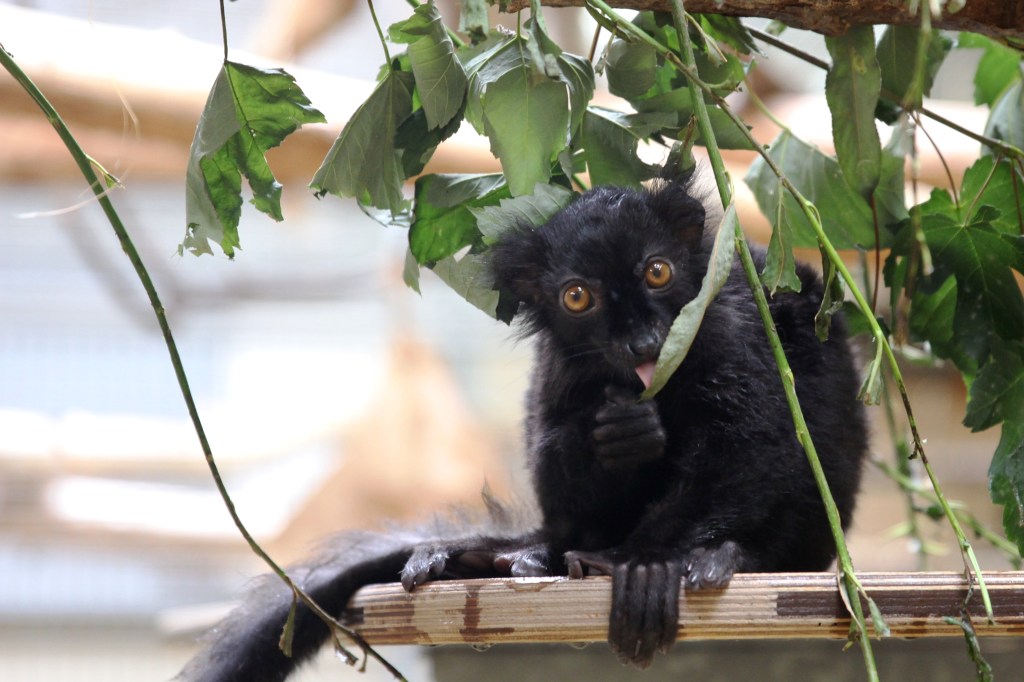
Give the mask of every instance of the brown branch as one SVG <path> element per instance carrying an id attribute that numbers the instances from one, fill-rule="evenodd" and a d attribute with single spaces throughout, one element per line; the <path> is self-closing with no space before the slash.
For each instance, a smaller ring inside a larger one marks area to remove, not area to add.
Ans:
<path id="1" fill-rule="evenodd" d="M 920 18 L 909 13 L 907 0 L 687 0 L 686 11 L 745 17 L 760 17 L 778 20 L 793 27 L 806 29 L 829 35 L 842 34 L 852 26 L 868 24 L 920 24 Z M 1024 36 L 1024 2 L 1017 0 L 970 0 L 959 13 L 946 13 L 932 20 L 932 27 L 951 30 L 966 30 L 999 38 Z M 614 7 L 626 9 L 670 11 L 669 0 L 615 0 Z M 554 7 L 583 6 L 584 0 L 542 0 L 542 4 Z M 503 11 L 514 12 L 529 6 L 528 0 L 509 0 L 502 4 Z"/>
<path id="2" fill-rule="evenodd" d="M 373 644 L 422 644 L 605 641 L 609 618 L 611 580 L 603 577 L 580 580 L 541 578 L 441 581 L 421 586 L 410 596 L 397 583 L 365 587 L 354 596 L 349 609 L 350 625 Z M 689 639 L 796 638 L 847 638 L 850 618 L 840 598 L 835 573 L 737 574 L 726 589 L 684 593 L 680 598 L 679 637 Z M 858 578 L 880 609 L 894 637 L 963 636 L 960 625 L 945 618 L 958 619 L 969 589 L 962 572 L 934 573 L 858 573 Z M 971 595 L 970 606 L 978 636 L 1020 636 L 1024 631 L 1024 572 L 991 572 L 986 574 L 995 620 L 987 624 L 979 595 Z"/>

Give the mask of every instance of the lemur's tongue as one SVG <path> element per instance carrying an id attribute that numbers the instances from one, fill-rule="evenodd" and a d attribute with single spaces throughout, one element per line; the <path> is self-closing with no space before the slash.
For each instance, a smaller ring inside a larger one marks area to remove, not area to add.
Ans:
<path id="1" fill-rule="evenodd" d="M 655 361 L 647 361 L 636 366 L 635 370 L 638 376 L 643 383 L 646 391 L 651 386 L 655 367 Z"/>

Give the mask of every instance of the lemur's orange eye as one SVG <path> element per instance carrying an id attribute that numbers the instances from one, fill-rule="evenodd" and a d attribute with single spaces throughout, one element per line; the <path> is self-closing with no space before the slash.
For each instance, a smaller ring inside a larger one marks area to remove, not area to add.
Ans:
<path id="1" fill-rule="evenodd" d="M 669 263 L 663 260 L 657 259 L 652 259 L 647 265 L 645 272 L 645 280 L 648 286 L 653 289 L 659 289 L 668 285 L 672 280 L 673 275 L 671 267 Z"/>
<path id="2" fill-rule="evenodd" d="M 566 310 L 572 313 L 582 313 L 588 310 L 592 306 L 593 298 L 588 288 L 580 283 L 572 283 L 564 288 L 562 295 L 562 304 Z"/>

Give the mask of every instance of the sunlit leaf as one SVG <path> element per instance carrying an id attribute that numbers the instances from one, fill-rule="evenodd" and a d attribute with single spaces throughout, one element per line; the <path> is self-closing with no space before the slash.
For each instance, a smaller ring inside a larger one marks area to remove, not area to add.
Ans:
<path id="1" fill-rule="evenodd" d="M 217 243 L 229 258 L 239 246 L 238 225 L 241 209 L 241 177 L 245 177 L 253 193 L 252 201 L 256 208 L 277 220 L 282 220 L 280 202 L 281 187 L 272 174 L 263 155 L 303 124 L 324 121 L 323 115 L 314 108 L 290 75 L 279 69 L 262 69 L 226 61 L 215 82 L 199 121 L 190 152 L 186 180 L 186 236 L 179 249 L 179 254 L 186 249 L 195 254 L 212 253 L 209 242 Z"/>
<path id="2" fill-rule="evenodd" d="M 398 214 L 403 208 L 404 198 L 402 194 L 403 170 L 395 144 L 397 129 L 412 112 L 412 94 L 414 82 L 412 73 L 390 70 L 367 100 L 358 108 L 335 141 L 309 185 L 319 197 L 328 192 L 345 197 L 366 197 L 366 203 Z"/>
<path id="3" fill-rule="evenodd" d="M 734 203 L 730 204 L 718 229 L 708 266 L 697 296 L 685 305 L 672 325 L 658 357 L 651 385 L 642 395 L 642 399 L 650 399 L 663 387 L 685 358 L 693 342 L 705 313 L 729 277 L 735 255 L 735 242 L 738 220 Z"/>
<path id="4" fill-rule="evenodd" d="M 831 113 L 833 137 L 838 163 L 847 182 L 862 198 L 869 199 L 880 178 L 881 147 L 874 116 L 880 88 L 880 70 L 875 56 L 874 35 L 871 26 L 858 26 L 850 29 L 841 36 L 826 36 L 826 44 L 833 61 L 826 78 L 825 95 Z"/>

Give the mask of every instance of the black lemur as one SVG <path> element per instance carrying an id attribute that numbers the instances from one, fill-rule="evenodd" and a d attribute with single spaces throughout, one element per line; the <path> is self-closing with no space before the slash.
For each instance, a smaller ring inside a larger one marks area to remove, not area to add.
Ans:
<path id="1" fill-rule="evenodd" d="M 431 537 L 397 533 L 352 539 L 292 573 L 319 603 L 339 614 L 359 586 L 400 579 L 407 590 L 433 579 L 482 576 L 611 575 L 613 588 L 609 642 L 621 660 L 643 667 L 676 639 L 680 584 L 689 590 L 723 587 L 735 572 L 824 570 L 836 554 L 822 503 L 793 424 L 761 322 L 738 263 L 706 315 L 685 361 L 653 400 L 639 400 L 672 321 L 700 289 L 715 232 L 688 180 L 663 182 L 648 190 L 603 187 L 584 193 L 542 227 L 513 229 L 491 248 L 495 287 L 518 302 L 524 333 L 536 337 L 536 358 L 527 400 L 525 439 L 541 521 L 535 530 L 491 529 L 482 534 Z M 822 294 L 822 282 L 809 268 L 800 267 L 801 293 L 774 296 L 769 306 L 795 376 L 797 392 L 845 527 L 850 521 L 866 446 L 865 419 L 856 396 L 859 384 L 841 319 L 833 319 L 830 338 L 824 344 L 815 337 L 814 320 Z M 299 608 L 292 659 L 282 655 L 277 645 L 292 599 L 286 587 L 271 577 L 211 635 L 206 648 L 182 672 L 187 680 L 281 680 L 325 642 L 328 630 L 307 609 Z M 754 253 L 760 268 L 765 255 Z"/>

